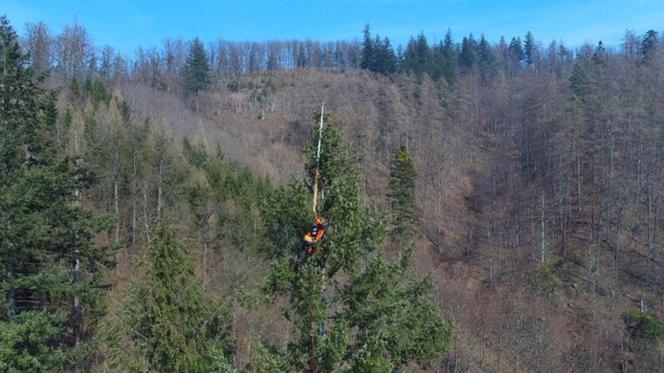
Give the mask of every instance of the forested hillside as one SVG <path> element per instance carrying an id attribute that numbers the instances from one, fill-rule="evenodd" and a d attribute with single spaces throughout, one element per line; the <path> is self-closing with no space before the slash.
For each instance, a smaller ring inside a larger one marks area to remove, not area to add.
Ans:
<path id="1" fill-rule="evenodd" d="M 622 46 L 588 45 L 568 49 L 561 41 L 544 46 L 529 33 L 495 43 L 468 35 L 456 41 L 450 30 L 440 43 L 429 43 L 422 33 L 397 49 L 366 27 L 359 42 L 278 41 L 237 43 L 170 40 L 125 58 L 108 47 L 94 46 L 83 27 L 74 23 L 55 36 L 44 23 L 30 24 L 20 38 L 5 18 L 0 29 L 1 152 L 0 201 L 0 258 L 1 278 L 0 371 L 312 371 L 597 371 L 660 371 L 664 365 L 664 218 L 664 42 L 655 30 L 642 35 L 626 32 Z M 306 255 L 301 238 L 310 226 L 320 105 L 326 109 L 321 163 L 321 213 L 330 224 L 321 250 Z"/>

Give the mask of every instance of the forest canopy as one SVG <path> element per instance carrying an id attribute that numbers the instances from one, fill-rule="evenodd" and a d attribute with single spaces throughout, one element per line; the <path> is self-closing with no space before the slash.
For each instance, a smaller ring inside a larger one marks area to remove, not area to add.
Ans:
<path id="1" fill-rule="evenodd" d="M 56 34 L 43 22 L 28 24 L 21 36 L 5 16 L 0 21 L 0 290 L 0 371 L 324 371 L 655 371 L 664 364 L 664 218 L 664 80 L 664 41 L 658 31 L 626 32 L 620 45 L 544 43 L 529 31 L 493 41 L 482 33 L 456 36 L 451 29 L 436 43 L 422 32 L 399 46 L 367 24 L 353 41 L 284 40 L 243 42 L 166 39 L 161 46 L 144 46 L 129 57 L 109 46 L 95 46 L 86 28 L 75 22 Z M 325 230 L 314 246 L 302 239 L 315 228 Z"/>

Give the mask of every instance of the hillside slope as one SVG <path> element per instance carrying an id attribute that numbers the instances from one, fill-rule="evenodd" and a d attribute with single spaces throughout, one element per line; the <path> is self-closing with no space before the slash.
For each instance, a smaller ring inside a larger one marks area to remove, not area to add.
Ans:
<path id="1" fill-rule="evenodd" d="M 399 146 L 406 146 L 416 155 L 418 176 L 417 187 L 422 230 L 418 246 L 418 265 L 422 272 L 434 270 L 440 292 L 440 302 L 447 315 L 458 327 L 454 345 L 444 370 L 618 371 L 630 367 L 651 369 L 661 363 L 661 346 L 652 349 L 631 340 L 623 318 L 642 303 L 653 313 L 661 315 L 661 254 L 653 252 L 652 244 L 661 233 L 661 223 L 648 225 L 655 213 L 639 202 L 624 201 L 628 192 L 605 191 L 604 183 L 625 184 L 630 178 L 632 156 L 635 144 L 628 132 L 638 130 L 623 123 L 630 115 L 613 120 L 611 141 L 602 136 L 598 126 L 607 126 L 601 115 L 612 116 L 611 107 L 574 106 L 575 93 L 566 75 L 558 76 L 544 72 L 508 78 L 500 77 L 490 84 L 483 84 L 473 75 L 465 76 L 452 88 L 441 82 L 398 75 L 389 78 L 361 71 L 335 72 L 297 69 L 230 79 L 200 98 L 198 113 L 192 111 L 173 94 L 134 84 L 117 85 L 117 89 L 134 110 L 167 128 L 177 139 L 185 136 L 219 145 L 227 156 L 247 165 L 255 174 L 279 183 L 302 177 L 301 154 L 314 112 L 322 102 L 345 125 L 345 134 L 362 158 L 368 197 L 379 202 L 385 199 L 390 157 Z M 605 87 L 605 94 L 619 100 L 630 100 L 619 93 L 621 87 Z M 592 154 L 605 154 L 610 147 L 611 166 Z M 639 236 L 647 228 L 651 249 Z M 642 82 L 641 89 L 657 87 L 656 82 Z M 646 222 L 639 220 L 639 211 L 649 214 Z"/>

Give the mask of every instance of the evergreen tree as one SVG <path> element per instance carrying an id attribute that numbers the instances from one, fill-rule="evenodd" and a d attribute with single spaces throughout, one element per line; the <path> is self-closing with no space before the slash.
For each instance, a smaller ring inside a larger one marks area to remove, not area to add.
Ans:
<path id="1" fill-rule="evenodd" d="M 595 62 L 595 64 L 605 64 L 608 58 L 607 52 L 602 41 L 599 41 L 598 44 L 593 53 L 593 62 Z"/>
<path id="2" fill-rule="evenodd" d="M 418 223 L 415 195 L 415 185 L 416 173 L 414 160 L 407 148 L 401 147 L 393 159 L 390 171 L 390 181 L 388 199 L 391 215 L 392 228 L 390 233 L 393 239 L 402 244 L 407 244 L 411 242 L 414 236 Z"/>
<path id="3" fill-rule="evenodd" d="M 535 64 L 537 56 L 537 46 L 535 45 L 535 41 L 531 32 L 529 30 L 525 36 L 524 43 L 523 52 L 525 61 L 528 66 L 531 66 Z"/>
<path id="4" fill-rule="evenodd" d="M 442 48 L 442 53 L 444 66 L 443 71 L 443 75 L 449 84 L 453 83 L 456 76 L 457 56 L 456 49 L 452 39 L 451 31 L 449 28 L 446 34 Z"/>
<path id="5" fill-rule="evenodd" d="M 420 78 L 425 73 L 429 72 L 431 61 L 431 50 L 423 33 L 420 33 L 416 39 L 411 37 L 404 53 L 402 65 L 402 71 L 413 73 Z"/>
<path id="6" fill-rule="evenodd" d="M 364 30 L 361 59 L 360 64 L 360 68 L 387 75 L 396 73 L 398 61 L 390 42 L 388 38 L 381 39 L 377 34 L 372 41 L 369 26 L 367 23 Z"/>
<path id="7" fill-rule="evenodd" d="M 496 66 L 495 57 L 492 49 L 488 42 L 482 33 L 478 49 L 479 69 L 481 77 L 483 83 L 485 83 L 491 79 L 495 74 Z"/>
<path id="8" fill-rule="evenodd" d="M 513 37 L 510 42 L 508 48 L 508 55 L 510 59 L 513 64 L 518 65 L 524 58 L 524 54 L 521 41 L 519 37 Z"/>
<path id="9" fill-rule="evenodd" d="M 373 46 L 374 53 L 372 66 L 369 70 L 386 75 L 389 75 L 395 73 L 397 69 L 397 59 L 388 38 L 381 40 L 377 34 Z"/>
<path id="10" fill-rule="evenodd" d="M 369 24 L 366 24 L 363 33 L 363 40 L 361 57 L 360 64 L 360 69 L 373 70 L 374 64 L 374 48 L 373 41 L 371 37 L 370 28 Z"/>
<path id="11" fill-rule="evenodd" d="M 197 97 L 200 91 L 208 90 L 211 82 L 210 73 L 210 69 L 208 61 L 208 57 L 203 44 L 198 38 L 192 40 L 183 73 L 183 83 L 186 93 L 194 97 Z"/>
<path id="12" fill-rule="evenodd" d="M 656 50 L 658 42 L 658 31 L 652 30 L 647 31 L 641 39 L 641 42 L 639 48 L 639 52 L 641 55 L 644 62 L 648 61 L 651 57 L 654 51 Z"/>
<path id="13" fill-rule="evenodd" d="M 84 369 L 92 349 L 91 339 L 96 321 L 102 312 L 100 299 L 104 292 L 101 282 L 103 268 L 111 264 L 111 249 L 91 243 L 95 233 L 108 226 L 108 219 L 95 215 L 80 207 L 81 191 L 90 185 L 93 179 L 79 160 L 58 156 L 59 144 L 55 142 L 56 115 L 54 96 L 41 88 L 31 69 L 27 67 L 27 56 L 21 52 L 16 34 L 6 18 L 0 19 L 0 83 L 0 227 L 0 294 L 0 371 L 50 371 L 66 369 Z"/>
<path id="14" fill-rule="evenodd" d="M 464 72 L 469 72 L 473 71 L 478 61 L 478 48 L 477 43 L 471 33 L 468 37 L 464 37 L 462 41 L 461 47 L 461 51 L 459 57 L 459 63 L 462 68 Z"/>
<path id="15" fill-rule="evenodd" d="M 321 201 L 321 215 L 329 221 L 328 233 L 323 241 L 321 251 L 304 256 L 301 238 L 311 219 L 307 202 L 311 197 L 302 183 L 293 183 L 287 187 L 279 188 L 267 202 L 265 216 L 272 244 L 271 253 L 276 259 L 271 277 L 271 289 L 277 293 L 287 295 L 291 302 L 285 316 L 295 325 L 296 335 L 288 349 L 289 362 L 293 370 L 310 370 L 315 366 L 321 371 L 328 372 L 344 370 L 359 371 L 389 371 L 398 369 L 411 361 L 424 363 L 440 358 L 449 342 L 451 330 L 441 319 L 433 297 L 431 279 L 419 281 L 408 275 L 409 250 L 402 258 L 393 263 L 383 258 L 381 251 L 383 231 L 382 221 L 364 201 L 362 189 L 362 179 L 354 153 L 343 143 L 339 124 L 333 122 L 327 117 L 321 156 L 321 185 L 324 197 Z M 307 168 L 309 177 L 314 175 L 317 130 L 307 149 L 309 161 Z"/>
<path id="16" fill-rule="evenodd" d="M 431 48 L 431 52 L 432 56 L 431 65 L 429 72 L 430 77 L 435 81 L 438 81 L 443 75 L 443 70 L 445 66 L 444 64 L 443 49 L 443 44 L 441 41 L 439 44 L 435 45 Z"/>
<path id="17" fill-rule="evenodd" d="M 231 366 L 227 363 L 225 329 L 222 322 L 224 315 L 204 294 L 202 285 L 196 276 L 194 254 L 188 250 L 180 232 L 168 222 L 168 218 L 162 217 L 154 226 L 151 243 L 148 249 L 146 261 L 143 268 L 145 280 L 131 285 L 127 303 L 118 319 L 112 319 L 104 325 L 108 362 L 112 368 L 127 371 L 191 372 L 232 371 Z"/>

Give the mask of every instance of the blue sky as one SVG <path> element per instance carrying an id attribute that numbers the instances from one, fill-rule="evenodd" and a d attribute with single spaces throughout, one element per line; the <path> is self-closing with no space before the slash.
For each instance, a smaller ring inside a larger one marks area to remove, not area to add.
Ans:
<path id="1" fill-rule="evenodd" d="M 601 39 L 608 45 L 618 45 L 627 29 L 642 33 L 651 28 L 662 31 L 664 27 L 664 0 L 543 0 L 537 1 L 515 0 L 332 0 L 322 1 L 238 0 L 234 1 L 194 0 L 184 1 L 160 0 L 0 0 L 0 14 L 6 14 L 14 26 L 22 32 L 25 22 L 45 21 L 54 34 L 76 19 L 87 29 L 96 45 L 110 45 L 125 53 L 133 53 L 138 46 L 158 46 L 166 37 L 181 37 L 187 39 L 197 36 L 208 42 L 221 38 L 231 40 L 264 40 L 296 38 L 301 39 L 331 40 L 359 38 L 364 24 L 370 22 L 372 31 L 391 38 L 393 44 L 406 43 L 409 37 L 423 31 L 431 41 L 440 40 L 449 26 L 456 40 L 471 32 L 477 36 L 483 32 L 490 41 L 496 41 L 502 36 L 524 35 L 530 29 L 538 41 L 547 44 L 553 39 L 562 40 L 568 45 L 577 46 L 587 41 L 594 43 Z"/>

